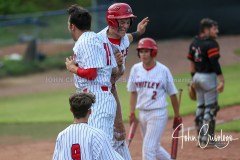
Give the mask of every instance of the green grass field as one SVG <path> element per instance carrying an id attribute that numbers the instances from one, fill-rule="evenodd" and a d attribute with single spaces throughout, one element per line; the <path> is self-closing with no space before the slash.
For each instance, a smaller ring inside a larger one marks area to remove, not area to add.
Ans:
<path id="1" fill-rule="evenodd" d="M 240 49 L 237 49 L 233 52 L 237 55 L 240 56 Z"/>
<path id="2" fill-rule="evenodd" d="M 29 95 L 25 95 L 14 97 L 10 97 L 2 98 L 0 101 L 0 123 L 11 123 L 34 122 L 56 122 L 69 121 L 73 118 L 72 117 L 69 110 L 68 99 L 69 95 L 74 92 L 73 88 L 72 90 L 64 90 L 52 92 L 44 93 L 38 93 Z"/>
<path id="3" fill-rule="evenodd" d="M 48 16 L 39 16 L 42 14 L 38 14 L 42 11 L 46 11 L 64 9 L 68 7 L 72 4 L 78 4 L 84 7 L 88 7 L 91 6 L 91 0 L 79 0 L 57 1 L 51 1 L 46 4 L 36 0 L 32 1 L 26 2 L 18 7 L 16 7 L 20 2 L 11 1 L 7 2 L 6 6 L 2 5 L 1 12 L 4 13 L 4 8 L 8 14 L 17 13 L 27 13 L 25 14 L 15 14 L 15 16 L 12 15 L 10 20 L 16 20 L 21 21 L 23 17 L 26 17 L 25 21 L 30 22 L 31 18 L 35 21 L 38 20 L 45 25 L 22 24 L 11 26 L 1 27 L 0 32 L 2 36 L 0 43 L 0 47 L 6 46 L 14 44 L 19 43 L 19 38 L 23 35 L 32 36 L 38 38 L 42 40 L 49 39 L 70 39 L 71 37 L 67 28 L 67 23 L 68 17 L 67 13 L 62 15 Z M 21 17 L 17 20 L 16 17 Z"/>
<path id="4" fill-rule="evenodd" d="M 59 15 L 47 17 L 40 17 L 35 19 L 37 19 L 44 24 L 43 26 L 39 26 L 31 24 L 19 25 L 17 27 L 15 26 L 2 27 L 0 31 L 0 35 L 4 35 L 4 39 L 3 37 L 0 42 L 0 47 L 10 46 L 14 44 L 19 44 L 19 41 L 20 37 L 26 36 L 30 36 L 41 40 L 62 39 L 71 39 L 71 34 L 69 33 L 67 24 L 68 18 L 68 14 L 63 14 L 65 15 Z M 95 23 L 97 22 L 93 22 L 92 27 L 93 30 L 97 24 Z"/>
<path id="5" fill-rule="evenodd" d="M 68 112 L 69 107 L 68 102 L 68 96 L 74 92 L 74 87 L 73 89 L 61 90 L 52 92 L 42 93 L 38 93 L 27 95 L 22 95 L 14 97 L 8 97 L 0 98 L 0 123 L 10 123 L 33 122 L 60 122 L 71 121 L 72 119 L 70 112 Z M 240 78 L 240 74 L 236 74 L 236 70 L 240 70 L 240 64 L 235 64 L 235 65 L 224 67 L 223 71 L 225 76 L 226 82 L 225 89 L 224 93 L 220 94 L 220 98 L 219 103 L 221 107 L 227 106 L 240 103 L 240 96 L 239 91 L 240 85 L 238 81 Z M 183 74 L 174 76 L 176 83 L 177 87 L 183 89 L 182 101 L 181 106 L 181 114 L 184 115 L 194 113 L 196 104 L 188 98 L 187 87 L 187 82 L 190 78 L 188 74 Z M 126 90 L 126 83 L 121 83 L 121 81 L 118 85 L 118 90 L 123 109 L 123 114 L 124 120 L 127 120 L 128 115 L 129 111 L 129 94 Z M 172 107 L 168 106 L 170 116 L 173 116 Z M 183 82 L 178 82 L 181 80 Z"/>
<path id="6" fill-rule="evenodd" d="M 70 39 L 71 37 L 67 28 L 67 22 L 68 16 L 66 15 L 58 15 L 60 16 L 44 17 L 39 18 L 40 21 L 46 24 L 46 26 L 27 25 L 23 25 L 15 26 L 4 27 L 0 30 L 0 34 L 5 36 L 0 43 L 0 47 L 1 47 L 18 43 L 19 38 L 23 35 L 31 36 L 39 38 L 43 40 L 46 39 Z"/>
<path id="7" fill-rule="evenodd" d="M 236 120 L 222 124 L 217 125 L 216 129 L 217 131 L 221 131 L 222 130 L 224 132 L 240 132 L 240 120 Z"/>
<path id="8" fill-rule="evenodd" d="M 28 138 L 32 140 L 50 139 L 54 139 L 56 138 L 58 133 L 68 126 L 71 123 L 61 122 L 52 123 L 48 122 L 50 123 L 30 123 L 12 124 L 1 124 L 0 122 L 0 137 L 6 137 L 11 136 L 15 137 L 17 136 L 24 137 Z"/>
<path id="9" fill-rule="evenodd" d="M 8 97 L 0 98 L 0 135 L 27 135 L 32 136 L 33 139 L 39 139 L 51 136 L 56 136 L 59 131 L 63 129 L 69 124 L 70 124 L 73 118 L 69 110 L 68 98 L 70 94 L 74 92 L 74 88 L 68 89 L 55 91 L 44 93 L 39 93 L 16 96 L 12 97 Z M 220 94 L 220 99 L 219 103 L 221 107 L 230 106 L 234 104 L 240 104 L 240 96 L 239 91 L 240 85 L 238 81 L 240 78 L 240 74 L 236 74 L 236 71 L 240 70 L 240 64 L 237 64 L 229 66 L 223 68 L 224 76 L 225 74 L 226 85 L 224 93 Z M 190 77 L 188 73 L 174 76 L 177 87 L 183 89 L 182 101 L 181 106 L 181 114 L 183 115 L 194 114 L 196 107 L 196 102 L 192 101 L 188 98 L 187 87 L 187 83 Z M 125 121 L 129 120 L 128 119 L 129 109 L 129 94 L 126 90 L 126 83 L 120 82 L 117 87 L 118 87 L 119 94 L 123 109 L 123 116 Z M 225 124 L 217 126 L 227 131 L 240 131 L 239 126 L 239 121 L 238 121 Z M 172 108 L 169 104 L 169 115 L 173 116 Z M 45 134 L 37 133 L 41 130 L 43 130 Z"/>

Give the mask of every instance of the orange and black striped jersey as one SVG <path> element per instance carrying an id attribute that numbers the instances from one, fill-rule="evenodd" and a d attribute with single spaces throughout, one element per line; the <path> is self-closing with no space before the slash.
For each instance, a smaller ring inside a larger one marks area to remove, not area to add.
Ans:
<path id="1" fill-rule="evenodd" d="M 205 73 L 210 73 L 214 72 L 218 75 L 222 73 L 221 70 L 220 63 L 219 65 L 218 60 L 220 57 L 220 49 L 219 45 L 215 39 L 209 38 L 204 38 L 197 36 L 196 36 L 191 44 L 189 48 L 188 59 L 194 62 L 195 66 L 196 72 Z"/>

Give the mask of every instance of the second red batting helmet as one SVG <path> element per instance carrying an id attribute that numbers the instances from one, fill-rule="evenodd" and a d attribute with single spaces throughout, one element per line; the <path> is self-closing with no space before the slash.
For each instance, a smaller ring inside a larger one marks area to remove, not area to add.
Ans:
<path id="1" fill-rule="evenodd" d="M 136 18 L 135 14 L 134 16 L 131 8 L 128 4 L 124 3 L 115 3 L 113 4 L 109 7 L 107 11 L 106 18 L 108 25 L 113 27 L 115 28 L 119 26 L 117 20 L 118 19 L 120 19 L 131 18 L 131 22 L 133 17 L 134 18 Z"/>
<path id="2" fill-rule="evenodd" d="M 139 51 L 141 49 L 150 49 L 151 51 L 151 57 L 155 57 L 157 54 L 158 49 L 156 41 L 151 38 L 143 38 L 139 41 L 137 49 Z"/>

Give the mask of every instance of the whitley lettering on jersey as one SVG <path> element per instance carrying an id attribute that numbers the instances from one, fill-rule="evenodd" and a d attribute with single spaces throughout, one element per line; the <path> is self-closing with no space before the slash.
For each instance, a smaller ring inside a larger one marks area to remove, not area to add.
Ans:
<path id="1" fill-rule="evenodd" d="M 135 82 L 136 87 L 141 88 L 147 88 L 158 89 L 158 88 L 160 85 L 160 83 L 145 81 L 141 82 Z"/>

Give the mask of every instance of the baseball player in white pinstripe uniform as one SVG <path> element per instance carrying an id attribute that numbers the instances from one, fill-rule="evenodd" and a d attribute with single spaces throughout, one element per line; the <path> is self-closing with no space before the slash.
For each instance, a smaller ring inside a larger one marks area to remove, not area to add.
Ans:
<path id="1" fill-rule="evenodd" d="M 54 152 L 53 156 L 53 160 L 111 160 L 124 160 L 112 147 L 109 140 L 104 132 L 96 128 L 91 127 L 87 124 L 88 118 L 91 113 L 91 107 L 95 100 L 95 95 L 88 93 L 77 93 L 69 97 L 70 109 L 73 114 L 74 118 L 74 123 L 61 132 L 59 134 L 57 138 Z"/>
<path id="2" fill-rule="evenodd" d="M 138 25 L 136 32 L 130 34 L 126 34 L 127 30 L 131 26 L 133 19 L 137 17 L 133 13 L 131 8 L 128 4 L 124 3 L 115 3 L 109 7 L 106 14 L 106 18 L 108 25 L 107 27 L 98 33 L 99 37 L 106 43 L 108 44 L 110 52 L 115 55 L 118 66 L 118 73 L 112 75 L 111 83 L 113 84 L 112 87 L 111 93 L 112 92 L 117 102 L 117 111 L 115 120 L 114 125 L 114 147 L 117 152 L 126 160 L 131 160 L 130 153 L 125 141 L 126 134 L 122 118 L 121 107 L 117 92 L 115 85 L 116 81 L 124 74 L 125 68 L 126 59 L 128 52 L 128 48 L 131 42 L 136 39 L 145 32 L 146 27 L 148 23 L 148 18 L 144 18 Z"/>
<path id="3" fill-rule="evenodd" d="M 143 145 L 142 152 L 144 160 L 169 160 L 170 156 L 168 152 L 162 147 L 160 143 L 163 132 L 167 122 L 168 116 L 167 106 L 166 95 L 169 95 L 172 103 L 175 115 L 178 121 L 174 123 L 181 123 L 181 119 L 179 116 L 179 106 L 176 94 L 177 94 L 177 90 L 174 84 L 173 78 L 168 68 L 159 62 L 155 60 L 157 53 L 157 44 L 153 39 L 149 38 L 144 38 L 139 41 L 137 51 L 141 62 L 134 65 L 131 69 L 127 87 L 129 92 L 131 92 L 130 102 L 131 108 L 130 120 L 130 124 L 136 120 L 135 114 L 134 112 L 136 107 L 139 111 L 139 118 L 143 139 Z"/>
<path id="4" fill-rule="evenodd" d="M 110 79 L 112 72 L 112 68 L 117 65 L 114 56 L 112 56 L 108 49 L 107 45 L 102 42 L 98 37 L 96 33 L 90 31 L 91 23 L 91 15 L 85 10 L 75 5 L 69 8 L 69 29 L 72 34 L 73 38 L 76 42 L 73 49 L 74 53 L 74 57 L 66 58 L 66 66 L 68 70 L 74 74 L 74 79 L 77 92 L 92 92 L 96 97 L 96 102 L 92 108 L 92 113 L 89 118 L 88 124 L 93 127 L 103 130 L 108 136 L 111 141 L 113 138 L 113 129 L 114 121 L 116 113 L 116 102 L 111 92 L 111 84 Z"/>

